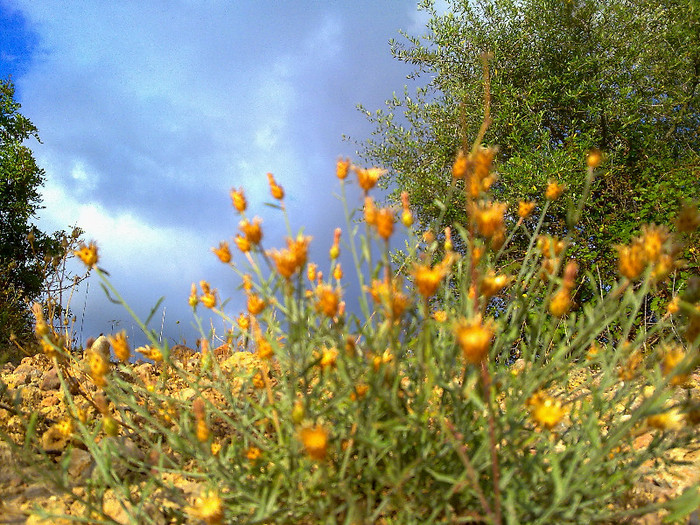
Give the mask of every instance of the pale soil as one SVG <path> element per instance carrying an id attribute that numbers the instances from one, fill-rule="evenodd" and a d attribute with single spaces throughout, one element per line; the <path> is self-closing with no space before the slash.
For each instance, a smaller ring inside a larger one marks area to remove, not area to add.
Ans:
<path id="1" fill-rule="evenodd" d="M 61 514 L 76 515 L 81 513 L 81 504 L 68 494 L 57 495 L 50 486 L 34 477 L 25 469 L 16 470 L 12 465 L 19 466 L 12 456 L 6 443 L 0 441 L 0 524 L 63 524 L 65 520 L 51 519 L 43 522 L 32 511 L 37 506 Z M 39 436 L 48 426 L 45 421 L 60 421 L 66 414 L 51 363 L 43 355 L 25 359 L 18 367 L 6 364 L 0 372 L 0 376 L 12 392 L 22 391 L 23 409 L 37 411 L 44 423 L 39 426 Z M 700 480 L 700 450 L 680 449 L 670 451 L 666 460 L 686 460 L 690 465 L 671 465 L 667 462 L 662 462 L 658 465 L 645 465 L 646 471 L 640 483 L 629 497 L 628 506 L 639 506 L 672 498 L 681 493 L 684 489 Z M 73 491 L 77 495 L 84 494 L 83 484 L 87 473 L 92 468 L 91 457 L 84 450 L 80 450 L 71 459 L 69 470 L 74 483 Z M 108 493 L 104 501 L 104 511 L 119 523 L 128 523 L 126 512 L 115 495 Z M 21 430 L 18 417 L 0 406 L 0 429 L 20 438 Z M 199 494 L 201 488 L 198 484 L 173 475 L 172 481 L 190 501 Z M 640 525 L 662 524 L 662 515 L 657 513 L 634 519 L 628 522 Z M 172 381 L 170 385 L 171 395 L 190 396 L 187 385 Z M 635 448 L 645 447 L 652 440 L 652 431 L 639 436 L 635 441 Z M 153 514 L 159 524 L 169 523 L 166 510 L 153 509 Z M 138 373 L 148 377 L 158 373 L 153 365 L 141 364 Z M 252 364 L 240 360 L 253 358 L 248 354 L 228 365 L 235 367 L 246 367 Z M 692 392 L 700 397 L 700 375 L 696 374 L 691 380 L 694 385 Z M 60 458 L 66 443 L 54 443 L 56 459 Z M 688 523 L 700 524 L 696 511 Z M 198 360 L 198 355 L 189 356 L 185 355 L 184 359 Z"/>

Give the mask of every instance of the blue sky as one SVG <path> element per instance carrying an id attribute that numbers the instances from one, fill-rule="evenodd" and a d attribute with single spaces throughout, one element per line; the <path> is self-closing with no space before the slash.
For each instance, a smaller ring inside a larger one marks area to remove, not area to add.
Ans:
<path id="1" fill-rule="evenodd" d="M 116 287 L 140 315 L 145 316 L 160 297 L 164 295 L 165 335 L 171 342 L 193 342 L 192 317 L 186 304 L 191 284 L 205 278 L 231 299 L 227 313 L 235 315 L 243 308 L 234 273 L 219 262 L 209 249 L 236 234 L 238 218 L 230 206 L 229 189 L 244 186 L 254 213 L 263 216 L 267 248 L 283 246 L 282 220 L 262 203 L 269 200 L 266 173 L 271 171 L 286 191 L 293 229 L 304 227 L 313 238 L 310 257 L 325 262 L 335 226 L 344 226 L 334 173 L 338 155 L 354 156 L 356 145 L 341 139 L 344 134 L 361 141 L 369 136 L 371 128 L 355 105 L 378 109 L 393 92 L 401 92 L 411 68 L 391 58 L 388 42 L 402 29 L 422 35 L 428 17 L 417 10 L 414 0 L 292 1 L 132 1 L 114 2 L 46 0 L 0 0 L 0 77 L 12 76 L 23 113 L 38 127 L 42 143 L 29 144 L 47 175 L 39 226 L 47 232 L 78 225 L 100 246 L 101 264 L 109 272 Z M 138 341 L 137 329 L 120 308 L 109 303 L 93 278 L 86 297 L 85 290 L 72 300 L 82 338 L 123 328 Z M 163 307 L 152 325 L 160 331 Z"/>

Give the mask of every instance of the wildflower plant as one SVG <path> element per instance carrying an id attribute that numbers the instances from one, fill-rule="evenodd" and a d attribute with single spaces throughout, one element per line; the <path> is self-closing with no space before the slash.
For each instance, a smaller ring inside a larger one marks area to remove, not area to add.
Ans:
<path id="1" fill-rule="evenodd" d="M 452 191 L 463 191 L 469 223 L 452 224 L 439 242 L 435 231 L 420 232 L 405 196 L 400 210 L 376 207 L 371 194 L 383 171 L 358 167 L 345 158 L 336 165 L 349 234 L 336 230 L 332 246 L 315 250 L 326 256 L 313 260 L 313 238 L 290 232 L 284 247 L 267 247 L 261 220 L 249 216 L 251 206 L 241 188 L 230 193 L 241 222 L 233 252 L 225 240 L 212 251 L 242 279 L 245 312 L 227 312 L 212 283 L 193 284 L 188 300 L 201 333 L 201 352 L 183 360 L 135 315 L 150 344 L 135 351 L 153 361 L 149 372 L 128 360 L 131 352 L 125 333 L 109 334 L 115 362 L 94 349 L 81 361 L 48 335 L 37 311 L 36 334 L 45 344 L 47 359 L 58 362 L 68 422 L 53 423 L 28 416 L 21 441 L 2 431 L 16 451 L 79 503 L 83 519 L 107 522 L 115 519 L 104 503 L 109 492 L 133 523 L 156 523 L 155 512 L 175 522 L 224 523 L 575 523 L 608 522 L 664 508 L 672 519 L 689 513 L 700 504 L 697 485 L 676 500 L 628 508 L 626 496 L 650 463 L 666 461 L 669 449 L 696 444 L 700 404 L 687 385 L 698 363 L 700 296 L 691 290 L 678 296 L 668 314 L 651 327 L 634 326 L 645 295 L 676 269 L 675 248 L 683 237 L 650 225 L 629 247 L 619 247 L 620 279 L 605 289 L 590 275 L 578 275 L 578 264 L 566 256 L 569 240 L 545 236 L 544 220 L 551 202 L 564 196 L 566 188 L 552 181 L 538 203 L 522 202 L 515 211 L 491 198 L 495 149 L 481 146 L 481 133 L 470 151 L 461 151 L 454 162 Z M 73 490 L 67 473 L 73 452 L 86 449 L 96 467 L 82 494 Z M 98 275 L 111 296 L 131 311 L 100 266 L 97 248 L 92 244 L 77 255 Z M 588 157 L 585 190 L 568 215 L 573 224 L 582 216 L 599 159 Z M 346 200 L 346 186 L 356 183 L 363 192 L 365 225 L 356 223 Z M 204 317 L 214 314 L 230 327 L 225 345 L 214 349 L 213 335 L 204 329 Z M 502 259 L 515 233 L 529 238 L 528 250 L 520 262 Z M 408 250 L 401 265 L 393 264 L 388 241 L 401 232 L 407 237 Z M 347 311 L 344 301 L 351 277 L 359 280 L 359 312 Z M 285 191 L 269 173 L 270 191 L 286 224 Z M 66 442 L 58 461 L 44 447 L 47 433 Z M 339 255 L 347 249 L 356 271 L 340 268 Z M 577 305 L 578 289 L 590 286 L 594 299 Z M 639 447 L 637 437 L 651 433 L 648 445 Z M 453 251 L 453 237 L 465 250 Z"/>

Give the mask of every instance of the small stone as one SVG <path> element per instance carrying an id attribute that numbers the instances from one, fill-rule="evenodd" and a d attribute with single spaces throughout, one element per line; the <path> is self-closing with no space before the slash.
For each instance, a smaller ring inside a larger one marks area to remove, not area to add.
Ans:
<path id="1" fill-rule="evenodd" d="M 68 471 L 74 484 L 79 484 L 90 476 L 95 465 L 95 462 L 89 452 L 81 449 L 73 448 L 63 454 L 70 454 L 70 458 L 68 466 Z"/>
<path id="2" fill-rule="evenodd" d="M 60 380 L 58 375 L 58 371 L 55 366 L 45 373 L 41 382 L 39 388 L 44 391 L 59 390 L 61 386 Z"/>

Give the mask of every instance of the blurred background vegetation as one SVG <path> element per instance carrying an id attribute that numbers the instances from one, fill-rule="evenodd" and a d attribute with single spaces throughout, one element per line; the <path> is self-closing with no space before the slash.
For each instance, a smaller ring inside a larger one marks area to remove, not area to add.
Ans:
<path id="1" fill-rule="evenodd" d="M 45 179 L 45 173 L 37 164 L 30 149 L 24 142 L 31 138 L 39 140 L 37 129 L 30 120 L 18 112 L 21 106 L 15 99 L 15 89 L 11 79 L 0 79 L 0 361 L 7 359 L 17 360 L 23 355 L 19 350 L 20 345 L 31 352 L 30 343 L 34 341 L 31 304 L 39 299 L 59 296 L 63 287 L 74 284 L 65 282 L 65 260 L 73 245 L 82 234 L 76 227 L 71 233 L 60 231 L 49 234 L 43 232 L 33 224 L 42 202 L 40 191 Z M 64 313 L 59 302 L 51 308 L 52 321 L 63 317 Z"/>
<path id="2" fill-rule="evenodd" d="M 437 10 L 431 0 L 419 4 L 431 16 L 425 36 L 405 35 L 405 40 L 390 43 L 394 58 L 414 66 L 413 87 L 387 101 L 386 108 L 373 112 L 361 107 L 375 127 L 372 137 L 362 145 L 365 160 L 390 170 L 384 186 L 396 189 L 388 198 L 399 203 L 401 191 L 409 191 L 411 204 L 426 227 L 441 213 L 434 199 L 444 199 L 451 180 L 451 167 L 457 152 L 476 138 L 484 113 L 482 53 L 490 57 L 491 124 L 484 144 L 499 146 L 496 167 L 500 178 L 493 188 L 495 198 L 509 203 L 510 221 L 516 222 L 518 200 L 539 201 L 548 180 L 554 179 L 567 185 L 566 197 L 550 207 L 548 234 L 563 234 L 567 231 L 566 206 L 580 196 L 585 178 L 585 155 L 594 147 L 605 153 L 583 218 L 572 233 L 572 254 L 586 271 L 597 268 L 604 283 L 616 277 L 614 245 L 627 243 L 643 223 L 670 224 L 685 201 L 697 204 L 700 192 L 700 3 L 670 0 L 448 0 L 448 11 Z M 700 238 L 695 234 L 683 256 L 689 265 L 677 275 L 676 287 L 699 269 Z M 438 230 L 456 221 L 467 224 L 462 193 L 456 191 Z M 522 258 L 523 244 L 515 244 L 509 260 Z M 670 290 L 659 290 L 656 295 L 668 297 Z"/>

